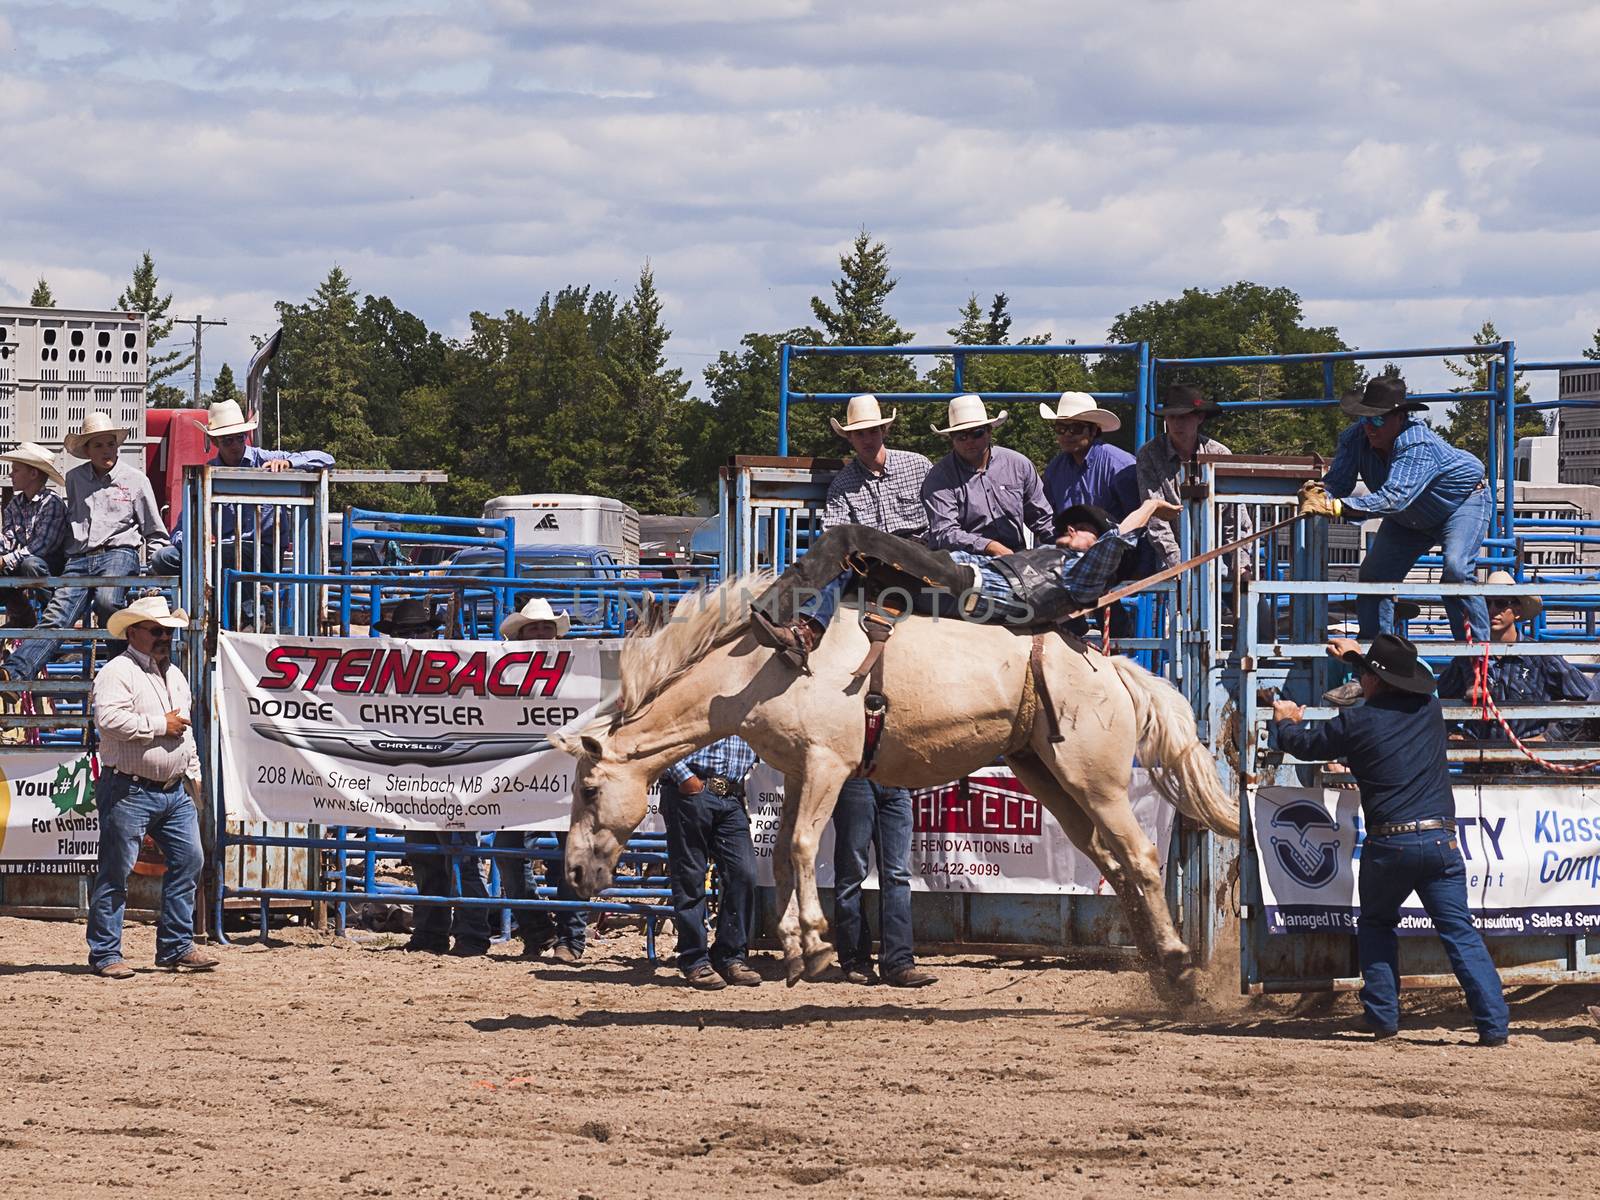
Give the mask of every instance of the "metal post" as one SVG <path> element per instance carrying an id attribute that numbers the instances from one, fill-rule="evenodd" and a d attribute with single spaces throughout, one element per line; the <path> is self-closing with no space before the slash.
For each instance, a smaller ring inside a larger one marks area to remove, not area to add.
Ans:
<path id="1" fill-rule="evenodd" d="M 777 453 L 780 457 L 788 455 L 788 422 L 790 390 L 791 345 L 786 342 L 780 346 L 778 436 Z"/>
<path id="2" fill-rule="evenodd" d="M 1504 378 L 1501 382 L 1504 410 L 1504 445 L 1502 449 L 1504 468 L 1505 490 L 1500 536 L 1513 538 L 1515 527 L 1515 469 L 1514 464 L 1516 415 L 1515 380 L 1515 342 L 1507 341 L 1502 344 L 1505 360 Z"/>

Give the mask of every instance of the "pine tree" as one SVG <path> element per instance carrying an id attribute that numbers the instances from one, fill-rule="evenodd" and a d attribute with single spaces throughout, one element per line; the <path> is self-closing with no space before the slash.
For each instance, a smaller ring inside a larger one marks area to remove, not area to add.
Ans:
<path id="1" fill-rule="evenodd" d="M 214 379 L 212 389 L 207 399 L 207 404 L 219 404 L 230 400 L 242 405 L 245 396 L 237 387 L 233 373 L 229 364 L 224 361 Z"/>
<path id="2" fill-rule="evenodd" d="M 1453 402 L 1446 415 L 1442 436 L 1458 447 L 1482 458 L 1488 453 L 1488 402 L 1480 399 Z M 1500 357 L 1497 353 L 1467 355 L 1461 360 L 1445 359 L 1445 366 L 1452 374 L 1465 382 L 1450 390 L 1458 392 L 1489 390 L 1490 384 L 1490 365 Z M 1515 432 L 1516 438 L 1542 435 L 1548 431 L 1543 414 L 1536 411 L 1519 412 Z M 1486 320 L 1472 338 L 1479 345 L 1495 345 L 1503 340 L 1491 320 Z M 1528 386 L 1518 371 L 1514 384 L 1514 394 L 1517 405 L 1528 403 L 1530 399 Z"/>
<path id="3" fill-rule="evenodd" d="M 680 440 L 684 403 L 690 387 L 681 370 L 668 366 L 664 348 L 671 335 L 661 321 L 662 303 L 655 288 L 652 269 L 646 261 L 631 298 L 621 309 L 622 334 L 612 370 L 621 402 L 617 431 L 618 451 L 610 494 L 647 513 L 672 514 L 694 511 L 692 499 L 682 493 L 680 480 L 687 457 Z"/>
<path id="4" fill-rule="evenodd" d="M 125 312 L 143 312 L 146 316 L 147 358 L 148 370 L 147 403 L 153 407 L 174 407 L 186 404 L 188 393 L 164 381 L 193 365 L 193 352 L 184 357 L 181 348 L 159 353 L 155 347 L 171 335 L 176 321 L 168 315 L 172 301 L 172 294 L 159 295 L 157 274 L 151 254 L 147 249 L 134 269 L 130 284 L 118 297 L 112 306 Z"/>
<path id="5" fill-rule="evenodd" d="M 36 283 L 29 299 L 29 306 L 39 308 L 56 308 L 56 302 L 47 280 L 42 275 Z"/>

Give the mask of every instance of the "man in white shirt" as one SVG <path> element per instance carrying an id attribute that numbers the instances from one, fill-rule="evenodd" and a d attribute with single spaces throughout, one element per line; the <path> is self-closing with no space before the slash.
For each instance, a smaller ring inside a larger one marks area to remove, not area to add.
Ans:
<path id="1" fill-rule="evenodd" d="M 218 960 L 198 949 L 193 942 L 195 895 L 204 859 L 197 812 L 185 782 L 199 779 L 199 759 L 190 726 L 191 693 L 185 676 L 170 659 L 173 631 L 189 625 L 186 612 L 170 610 L 164 596 L 142 598 L 111 617 L 107 625 L 114 638 L 126 638 L 128 648 L 101 669 L 93 685 L 93 707 L 102 770 L 95 789 L 100 828 L 99 862 L 91 893 L 87 930 L 90 966 L 101 977 L 126 980 L 135 973 L 122 956 L 122 930 L 128 878 L 147 832 L 167 859 L 157 928 L 156 965 L 170 969 L 204 970 L 214 968 Z"/>

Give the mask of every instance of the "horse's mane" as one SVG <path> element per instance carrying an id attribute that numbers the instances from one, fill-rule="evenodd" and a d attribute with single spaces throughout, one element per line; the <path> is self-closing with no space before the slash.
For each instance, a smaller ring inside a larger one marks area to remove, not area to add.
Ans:
<path id="1" fill-rule="evenodd" d="M 771 572 L 762 570 L 731 577 L 711 591 L 697 591 L 681 599 L 659 630 L 650 635 L 642 625 L 623 641 L 620 659 L 620 690 L 614 719 L 626 720 L 637 715 L 668 686 L 697 664 L 712 648 L 742 632 L 748 624 L 751 602 L 768 589 L 774 578 Z"/>

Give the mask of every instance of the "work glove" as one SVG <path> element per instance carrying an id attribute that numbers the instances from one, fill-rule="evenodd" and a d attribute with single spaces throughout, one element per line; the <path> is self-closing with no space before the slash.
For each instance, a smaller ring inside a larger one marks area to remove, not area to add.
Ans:
<path id="1" fill-rule="evenodd" d="M 1342 504 L 1340 500 L 1332 497 L 1322 482 L 1317 480 L 1309 480 L 1300 487 L 1298 494 L 1300 516 L 1321 516 L 1336 519 L 1342 515 Z"/>

